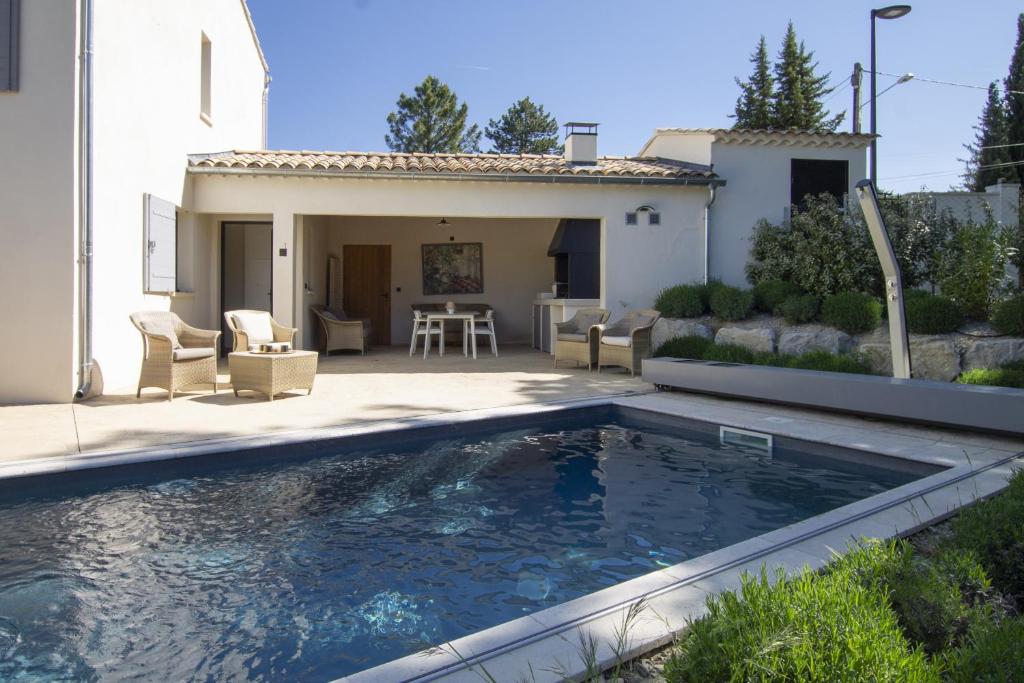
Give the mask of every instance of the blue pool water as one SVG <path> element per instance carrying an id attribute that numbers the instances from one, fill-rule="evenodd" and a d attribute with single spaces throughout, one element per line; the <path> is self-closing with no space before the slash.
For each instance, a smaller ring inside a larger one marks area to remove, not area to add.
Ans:
<path id="1" fill-rule="evenodd" d="M 776 448 L 774 455 L 718 443 L 717 434 L 687 431 L 618 411 L 580 411 L 533 425 L 502 424 L 495 432 L 449 435 L 356 451 L 349 445 L 330 452 L 193 460 L 7 483 L 0 487 L 0 680 L 236 680 L 324 680 L 354 672 L 708 552 L 908 482 L 924 474 L 891 465 L 843 460 Z"/>

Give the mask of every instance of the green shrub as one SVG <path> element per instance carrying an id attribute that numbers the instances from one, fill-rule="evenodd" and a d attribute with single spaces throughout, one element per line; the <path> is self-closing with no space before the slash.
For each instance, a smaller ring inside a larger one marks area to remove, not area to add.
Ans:
<path id="1" fill-rule="evenodd" d="M 1024 680 L 1024 618 L 1018 617 L 995 622 L 980 622 L 971 626 L 964 644 L 946 654 L 942 659 L 945 680 L 954 683 L 1003 682 L 1007 683 Z"/>
<path id="2" fill-rule="evenodd" d="M 774 314 L 782 303 L 790 297 L 801 294 L 801 290 L 797 285 L 781 280 L 772 279 L 759 282 L 755 284 L 752 290 L 755 308 L 763 313 Z"/>
<path id="3" fill-rule="evenodd" d="M 959 307 L 967 317 L 977 320 L 987 320 L 996 303 L 1005 295 L 1005 271 L 1008 255 L 1010 251 L 1006 232 L 989 211 L 984 223 L 967 222 L 957 225 L 942 255 L 938 284 L 942 293 L 957 303 Z"/>
<path id="4" fill-rule="evenodd" d="M 879 325 L 881 318 L 881 304 L 871 296 L 857 292 L 845 292 L 831 296 L 824 301 L 821 308 L 821 320 L 826 324 L 851 334 L 866 332 L 873 330 Z"/>
<path id="5" fill-rule="evenodd" d="M 794 358 L 788 363 L 788 367 L 802 369 L 859 374 L 872 374 L 870 367 L 862 358 L 855 356 L 842 354 L 836 355 L 823 351 L 810 351 Z"/>
<path id="6" fill-rule="evenodd" d="M 719 681 L 938 681 L 938 675 L 920 650 L 911 649 L 881 588 L 856 580 L 856 562 L 849 561 L 850 555 L 840 560 L 823 576 L 807 571 L 792 579 L 779 574 L 773 584 L 763 571 L 760 577 L 744 576 L 739 593 L 726 592 L 708 599 L 708 615 L 692 624 L 663 672 L 670 683 Z M 881 552 L 872 547 L 853 551 L 851 555 Z"/>
<path id="7" fill-rule="evenodd" d="M 1000 368 L 990 369 L 980 368 L 966 371 L 956 379 L 957 383 L 966 384 L 996 386 L 1024 389 L 1024 369 L 1018 369 L 1008 366 L 1004 366 Z"/>
<path id="8" fill-rule="evenodd" d="M 709 301 L 712 313 L 719 318 L 726 321 L 736 321 L 745 319 L 749 317 L 753 308 L 753 294 L 749 291 L 726 285 L 718 284 L 712 288 Z"/>
<path id="9" fill-rule="evenodd" d="M 786 354 L 780 354 L 772 352 L 755 352 L 753 360 L 753 364 L 757 365 L 777 367 L 789 367 L 791 362 L 797 357 Z"/>
<path id="10" fill-rule="evenodd" d="M 777 309 L 777 313 L 781 314 L 789 324 L 794 325 L 809 322 L 815 319 L 818 314 L 820 307 L 820 302 L 818 298 L 812 294 L 788 296 Z"/>
<path id="11" fill-rule="evenodd" d="M 963 324 L 963 315 L 955 303 L 950 299 L 920 290 L 910 290 L 904 294 L 904 303 L 907 325 L 910 332 L 918 334 L 941 334 L 953 332 Z"/>
<path id="12" fill-rule="evenodd" d="M 971 551 L 985 568 L 995 588 L 1020 602 L 1024 597 L 1024 470 L 1019 470 L 1010 477 L 1008 488 L 1001 494 L 964 510 L 953 519 L 952 526 L 952 537 L 947 541 L 949 552 Z"/>
<path id="13" fill-rule="evenodd" d="M 756 358 L 755 353 L 745 347 L 734 344 L 715 344 L 708 347 L 704 354 L 703 359 L 711 361 L 737 363 L 752 364 Z"/>
<path id="14" fill-rule="evenodd" d="M 696 335 L 671 338 L 665 342 L 654 351 L 654 357 L 684 358 L 702 360 L 709 348 L 714 346 L 714 340 Z"/>
<path id="15" fill-rule="evenodd" d="M 707 289 L 704 285 L 692 284 L 690 285 L 678 285 L 666 288 L 660 292 L 655 301 L 655 309 L 659 311 L 664 318 L 685 318 L 701 316 L 707 311 L 708 297 Z"/>
<path id="16" fill-rule="evenodd" d="M 1019 294 L 998 304 L 995 308 L 991 322 L 993 326 L 999 333 L 1020 336 L 1024 336 L 1024 294 Z"/>

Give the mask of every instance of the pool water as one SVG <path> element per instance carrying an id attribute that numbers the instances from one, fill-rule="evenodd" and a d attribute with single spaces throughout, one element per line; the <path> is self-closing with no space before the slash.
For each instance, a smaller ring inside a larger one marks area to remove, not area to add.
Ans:
<path id="1" fill-rule="evenodd" d="M 883 460 L 873 463 L 776 448 L 772 456 L 748 447 L 719 445 L 717 434 L 678 428 L 620 411 L 596 410 L 521 425 L 504 423 L 495 430 L 357 449 L 351 445 L 301 456 L 206 458 L 5 483 L 0 489 L 0 680 L 122 680 L 325 680 L 351 673 L 712 551 L 917 479 L 923 475 Z"/>

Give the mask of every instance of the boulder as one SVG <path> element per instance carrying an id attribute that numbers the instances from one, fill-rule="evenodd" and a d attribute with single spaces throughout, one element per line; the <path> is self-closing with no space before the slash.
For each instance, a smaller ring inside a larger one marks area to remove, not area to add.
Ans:
<path id="1" fill-rule="evenodd" d="M 960 358 L 952 338 L 948 335 L 934 336 L 924 336 L 912 335 L 910 339 L 912 374 L 914 378 L 942 381 L 953 381 L 961 372 Z M 887 339 L 883 342 L 872 337 L 856 346 L 856 352 L 862 355 L 875 373 L 892 376 L 891 348 Z"/>
<path id="2" fill-rule="evenodd" d="M 912 376 L 916 378 L 944 381 L 953 381 L 961 372 L 960 358 L 952 338 L 948 336 L 919 336 L 914 335 L 910 341 Z"/>
<path id="3" fill-rule="evenodd" d="M 731 327 L 721 327 L 715 337 L 715 344 L 735 344 L 756 352 L 774 352 L 776 335 L 773 329 L 768 327 L 749 328 Z"/>
<path id="4" fill-rule="evenodd" d="M 690 319 L 678 319 L 662 318 L 657 321 L 652 330 L 652 344 L 655 349 L 670 339 L 685 336 L 699 336 L 710 339 L 714 336 L 710 328 L 706 325 L 698 321 Z"/>
<path id="5" fill-rule="evenodd" d="M 852 339 L 848 334 L 831 328 L 818 326 L 792 327 L 783 331 L 778 342 L 778 352 L 782 354 L 799 355 L 811 351 L 824 351 L 832 354 L 847 353 L 852 347 Z"/>
<path id="6" fill-rule="evenodd" d="M 1004 364 L 1024 358 L 1024 339 L 1014 338 L 985 338 L 969 340 L 963 357 L 963 370 L 984 369 L 994 369 Z"/>

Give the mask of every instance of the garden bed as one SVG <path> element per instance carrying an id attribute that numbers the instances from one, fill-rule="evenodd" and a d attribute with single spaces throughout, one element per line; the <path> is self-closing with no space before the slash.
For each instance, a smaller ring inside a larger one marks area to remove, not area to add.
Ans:
<path id="1" fill-rule="evenodd" d="M 674 643 L 605 673 L 626 683 L 752 680 L 979 681 L 1024 681 L 1024 479 L 1024 474 L 1017 472 L 1003 493 L 959 512 L 954 518 L 916 533 L 908 539 L 889 542 L 866 541 L 819 572 L 806 571 L 800 575 L 747 577 L 740 591 L 723 593 L 709 599 L 709 614 L 698 620 Z"/>

